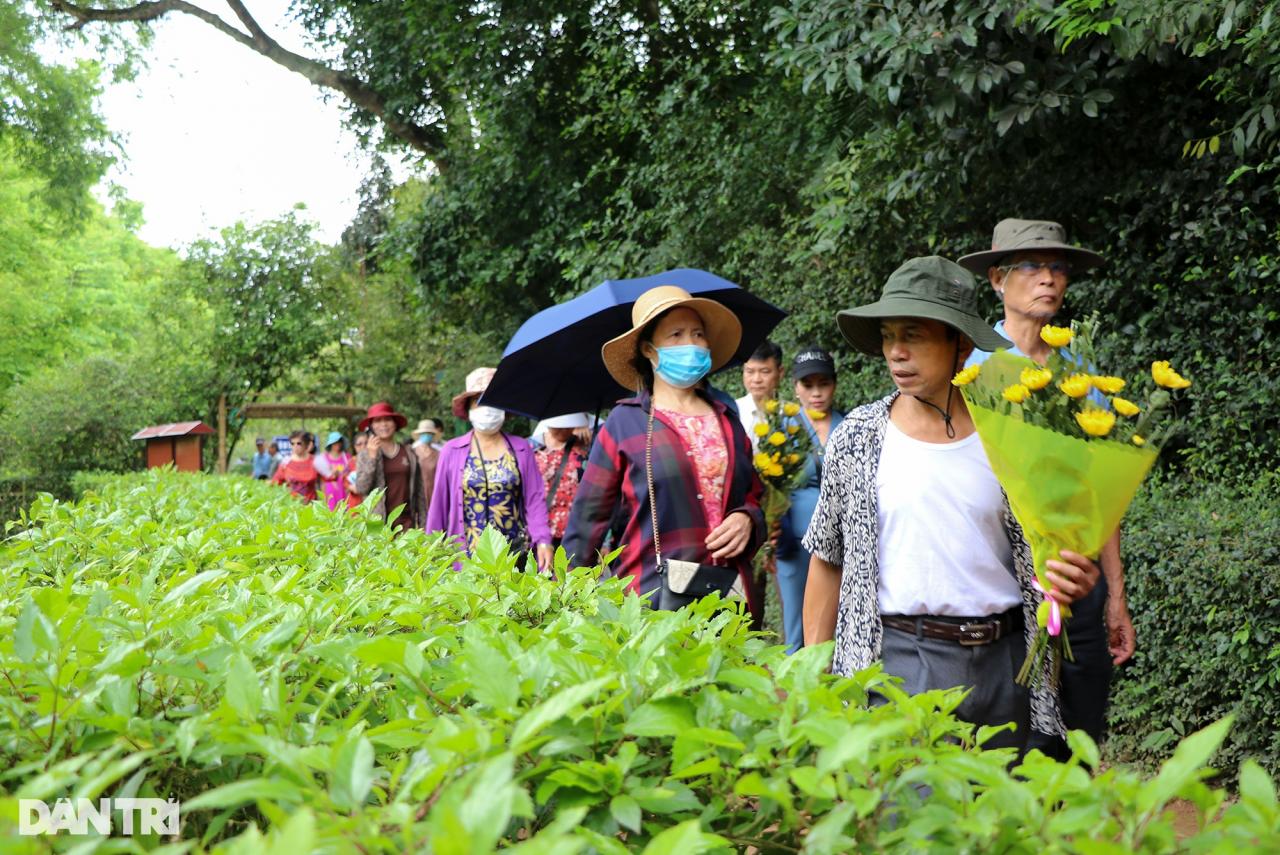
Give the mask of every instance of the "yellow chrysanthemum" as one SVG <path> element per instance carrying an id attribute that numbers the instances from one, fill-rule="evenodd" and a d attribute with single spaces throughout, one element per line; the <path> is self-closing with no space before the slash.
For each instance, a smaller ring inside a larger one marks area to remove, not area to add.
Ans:
<path id="1" fill-rule="evenodd" d="M 1152 375 L 1155 382 L 1162 387 L 1173 389 L 1182 389 L 1190 386 L 1191 382 L 1172 369 L 1168 361 L 1157 361 L 1152 363 Z"/>
<path id="2" fill-rule="evenodd" d="M 762 422 L 755 425 L 753 429 L 754 432 L 757 436 L 762 438 L 770 432 L 770 426 L 766 423 Z"/>
<path id="3" fill-rule="evenodd" d="M 1106 436 L 1114 426 L 1116 418 L 1114 413 L 1092 406 L 1087 406 L 1084 410 L 1076 414 L 1075 418 L 1078 424 L 1085 433 L 1091 436 L 1098 437 Z"/>
<path id="4" fill-rule="evenodd" d="M 1041 339 L 1050 346 L 1056 348 L 1066 347 L 1072 340 L 1073 334 L 1070 328 L 1047 325 L 1041 329 L 1040 334 Z"/>
<path id="5" fill-rule="evenodd" d="M 767 471 L 772 464 L 772 460 L 768 454 L 763 452 L 759 452 L 754 455 L 753 460 L 754 465 L 757 470 L 763 472 Z"/>
<path id="6" fill-rule="evenodd" d="M 768 475 L 772 477 L 780 477 L 783 473 L 783 469 L 781 465 L 777 464 L 773 464 L 768 471 Z"/>
<path id="7" fill-rule="evenodd" d="M 771 463 L 778 463 L 781 459 L 781 452 L 774 451 L 770 456 Z"/>
<path id="8" fill-rule="evenodd" d="M 1053 373 L 1050 369 L 1044 368 L 1024 368 L 1020 375 L 1020 383 L 1032 391 L 1037 391 L 1046 387 L 1052 379 Z"/>
<path id="9" fill-rule="evenodd" d="M 788 434 L 792 435 L 796 434 L 800 430 L 799 425 L 793 423 L 788 425 L 786 429 Z"/>
<path id="10" fill-rule="evenodd" d="M 1091 377 L 1091 384 L 1105 394 L 1113 395 L 1123 390 L 1126 384 L 1123 378 L 1112 376 L 1095 376 Z"/>
<path id="11" fill-rule="evenodd" d="M 1112 397 L 1111 402 L 1116 412 L 1122 416 L 1129 417 L 1135 416 L 1141 412 L 1140 408 L 1135 404 L 1128 400 L 1120 397 Z"/>
<path id="12" fill-rule="evenodd" d="M 766 412 L 773 414 L 777 412 L 779 407 L 779 402 L 776 400 L 770 399 L 765 402 L 765 408 Z"/>
<path id="13" fill-rule="evenodd" d="M 1144 445 L 1146 441 L 1142 436 L 1136 434 L 1131 437 L 1131 440 L 1135 445 L 1140 447 Z"/>
<path id="14" fill-rule="evenodd" d="M 806 408 L 806 414 L 811 421 L 820 421 L 827 418 L 827 413 L 822 411 Z"/>
<path id="15" fill-rule="evenodd" d="M 952 384 L 957 387 L 966 385 L 970 383 L 979 376 L 981 366 L 977 363 L 961 370 L 953 376 Z"/>
<path id="16" fill-rule="evenodd" d="M 1064 380 L 1059 386 L 1063 393 L 1072 398 L 1078 399 L 1086 395 L 1090 390 L 1091 384 L 1089 375 L 1074 374 Z"/>
<path id="17" fill-rule="evenodd" d="M 768 437 L 768 441 L 771 445 L 780 446 L 786 442 L 786 437 L 782 432 L 776 431 Z"/>
<path id="18" fill-rule="evenodd" d="M 789 417 L 793 417 L 797 415 L 800 409 L 799 405 L 793 402 L 788 402 L 783 407 L 783 414 Z"/>
<path id="19" fill-rule="evenodd" d="M 789 465 L 794 465 L 800 461 L 800 455 L 795 453 L 787 454 L 786 461 Z"/>
<path id="20" fill-rule="evenodd" d="M 1007 387 L 1003 390 L 1002 394 L 1005 400 L 1015 404 L 1021 404 L 1030 396 L 1031 391 L 1026 385 L 1020 384 L 1015 384 Z"/>

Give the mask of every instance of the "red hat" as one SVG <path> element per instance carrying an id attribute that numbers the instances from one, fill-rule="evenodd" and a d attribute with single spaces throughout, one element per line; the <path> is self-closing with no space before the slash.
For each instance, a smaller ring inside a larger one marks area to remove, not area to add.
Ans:
<path id="1" fill-rule="evenodd" d="M 372 420 L 380 418 L 391 418 L 395 421 L 397 430 L 402 429 L 407 423 L 407 418 L 395 411 L 393 407 L 387 402 L 377 402 L 370 407 L 365 418 L 359 422 L 358 429 L 362 431 L 367 430 Z"/>

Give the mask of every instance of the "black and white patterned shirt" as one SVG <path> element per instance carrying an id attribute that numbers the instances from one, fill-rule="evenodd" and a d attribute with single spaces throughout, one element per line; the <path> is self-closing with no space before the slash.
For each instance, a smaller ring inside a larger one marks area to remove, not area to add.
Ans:
<path id="1" fill-rule="evenodd" d="M 835 648 L 831 672 L 847 676 L 881 659 L 882 629 L 877 597 L 879 581 L 878 554 L 878 500 L 876 476 L 889 417 L 889 409 L 898 392 L 883 399 L 857 408 L 833 431 L 827 446 L 824 474 L 818 504 L 803 542 L 809 553 L 842 568 L 835 632 Z M 1035 611 L 1043 596 L 1033 588 L 1034 572 L 1031 551 L 1005 498 L 1004 523 L 1012 547 L 1015 570 L 1022 596 L 1025 638 L 1029 649 L 1037 630 Z M 1031 694 L 1031 728 L 1042 733 L 1065 735 L 1056 691 L 1049 689 L 1048 671 Z"/>

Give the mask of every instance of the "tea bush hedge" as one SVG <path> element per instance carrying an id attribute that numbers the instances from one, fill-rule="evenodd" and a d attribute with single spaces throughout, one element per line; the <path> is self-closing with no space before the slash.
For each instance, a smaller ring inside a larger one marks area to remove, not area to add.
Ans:
<path id="1" fill-rule="evenodd" d="M 1280 773 L 1280 567 L 1280 477 L 1266 472 L 1242 487 L 1150 481 L 1136 500 L 1124 522 L 1123 547 L 1127 564 L 1126 583 L 1139 644 L 1133 663 L 1120 671 L 1111 700 L 1109 754 L 1151 764 L 1166 756 L 1168 747 L 1184 735 L 1233 712 L 1236 723 L 1217 760 L 1233 767 L 1244 757 L 1255 757 L 1274 774 Z"/>
<path id="2" fill-rule="evenodd" d="M 297 505 L 280 491 L 246 480 L 154 471 L 101 482 L 74 505 L 39 499 L 24 526 L 0 550 L 0 825 L 11 836 L 18 798 L 158 796 L 182 800 L 181 839 L 10 838 L 17 851 L 131 851 L 480 853 L 503 847 L 527 853 L 758 851 L 762 853 L 920 851 L 1021 852 L 1262 852 L 1280 849 L 1280 812 L 1272 779 L 1251 760 L 1239 766 L 1239 799 L 1224 809 L 1225 793 L 1208 786 L 1206 763 L 1227 734 L 1229 718 L 1189 736 L 1150 780 L 1119 766 L 1092 779 L 1081 764 L 1097 762 L 1097 747 L 1073 736 L 1074 758 L 1062 765 L 1035 755 L 1010 773 L 1011 753 L 974 748 L 983 736 L 953 719 L 956 691 L 906 697 L 874 668 L 847 679 L 824 674 L 829 646 L 790 656 L 749 630 L 747 618 L 711 600 L 679 613 L 657 613 L 585 569 L 550 580 L 517 571 L 501 539 L 489 535 L 458 573 L 449 547 L 416 531 L 394 540 L 379 520 Z M 1180 842 L 1165 807 L 1178 796 L 1196 805 L 1202 825 Z M 865 706 L 873 688 L 891 698 L 885 706 Z"/>

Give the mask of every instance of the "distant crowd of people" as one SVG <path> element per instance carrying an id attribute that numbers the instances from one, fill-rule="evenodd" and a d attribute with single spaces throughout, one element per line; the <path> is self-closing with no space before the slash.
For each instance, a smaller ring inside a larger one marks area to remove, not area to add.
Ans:
<path id="1" fill-rule="evenodd" d="M 305 502 L 324 496 L 330 508 L 353 505 L 380 489 L 377 511 L 396 527 L 448 533 L 468 553 L 486 527 L 493 527 L 549 573 L 556 546 L 563 546 L 572 566 L 591 566 L 616 549 L 612 571 L 659 607 L 677 607 L 708 591 L 740 592 L 758 621 L 764 598 L 751 562 L 762 543 L 773 541 L 785 643 L 791 650 L 835 639 L 834 672 L 848 675 L 879 660 L 912 691 L 974 686 L 956 714 L 977 724 L 1019 723 L 992 742 L 1064 753 L 1063 723 L 1100 737 L 1111 669 L 1134 652 L 1133 631 L 1124 599 L 1118 532 L 1097 560 L 1065 551 L 1047 565 L 1056 600 L 1076 605 L 1069 628 L 1077 659 L 1063 668 L 1061 690 L 1022 688 L 1014 678 L 1036 625 L 1036 608 L 1046 595 L 1035 587 L 1027 543 L 989 466 L 965 403 L 950 381 L 959 369 L 1002 347 L 1043 363 L 1047 354 L 1038 334 L 1061 307 L 1070 274 L 1102 262 L 1096 253 L 1068 244 L 1060 224 L 1006 219 L 995 230 L 991 247 L 953 262 L 936 256 L 909 260 L 887 280 L 880 300 L 833 314 L 833 325 L 858 352 L 882 363 L 894 393 L 847 412 L 837 406 L 838 375 L 832 354 L 816 344 L 802 349 L 789 362 L 789 392 L 801 405 L 792 427 L 808 432 L 811 450 L 779 527 L 768 531 L 761 506 L 763 486 L 753 464 L 768 401 L 777 397 L 787 363 L 775 343 L 762 342 L 741 368 L 746 395 L 734 401 L 707 379 L 730 361 L 741 343 L 742 323 L 726 305 L 671 286 L 654 287 L 635 300 L 631 329 L 604 344 L 599 355 L 612 378 L 636 394 L 616 402 L 602 425 L 577 412 L 548 419 L 529 438 L 504 431 L 505 412 L 480 403 L 495 369 L 476 368 L 452 401 L 453 414 L 472 428 L 446 442 L 440 421 L 424 418 L 407 442 L 396 439 L 408 420 L 385 401 L 371 406 L 352 448 L 335 432 L 318 453 L 314 436 L 295 431 L 288 457 L 276 461 L 260 440 L 254 475 L 288 485 Z M 977 274 L 1003 304 L 1003 318 L 994 329 L 980 316 Z"/>

